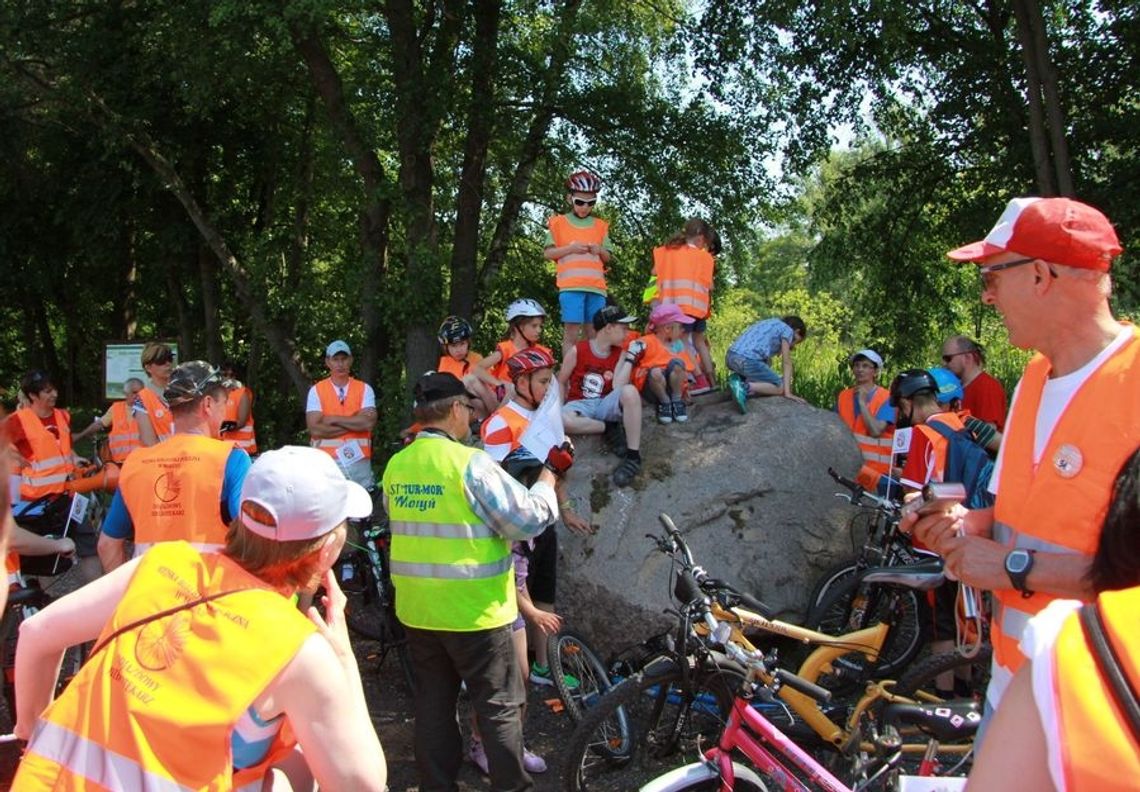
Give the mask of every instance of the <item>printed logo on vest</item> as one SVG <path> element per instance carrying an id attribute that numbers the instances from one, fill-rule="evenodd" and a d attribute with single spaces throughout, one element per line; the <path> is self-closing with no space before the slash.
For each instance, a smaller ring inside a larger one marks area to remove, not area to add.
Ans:
<path id="1" fill-rule="evenodd" d="M 1068 479 L 1077 476 L 1083 468 L 1083 456 L 1081 452 L 1076 446 L 1069 444 L 1063 444 L 1054 452 L 1052 463 L 1059 476 Z"/>
<path id="2" fill-rule="evenodd" d="M 184 612 L 174 614 L 169 620 L 164 619 L 148 623 L 140 630 L 134 651 L 136 661 L 146 670 L 159 671 L 169 668 L 183 653 L 186 641 L 190 633 L 190 616 Z"/>
<path id="3" fill-rule="evenodd" d="M 177 499 L 180 494 L 181 488 L 181 483 L 176 475 L 170 472 L 165 472 L 156 479 L 154 486 L 154 493 L 157 499 L 164 503 L 169 503 Z"/>

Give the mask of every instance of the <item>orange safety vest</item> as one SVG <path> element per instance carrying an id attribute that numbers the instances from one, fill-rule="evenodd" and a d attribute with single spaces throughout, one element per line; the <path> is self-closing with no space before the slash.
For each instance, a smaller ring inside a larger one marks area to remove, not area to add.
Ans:
<path id="1" fill-rule="evenodd" d="M 8 589 L 16 588 L 24 586 L 24 580 L 21 575 L 20 558 L 18 552 L 14 551 L 9 551 L 5 557 L 5 563 L 7 578 Z"/>
<path id="2" fill-rule="evenodd" d="M 251 455 L 256 455 L 257 449 L 254 418 L 252 410 L 253 392 L 247 387 L 241 387 L 228 392 L 226 409 L 224 417 L 224 421 L 231 421 L 236 423 L 242 394 L 248 394 L 251 407 L 247 423 L 243 426 L 227 432 L 224 439 L 231 441 Z"/>
<path id="3" fill-rule="evenodd" d="M 240 717 L 288 664 L 316 628 L 292 603 L 227 557 L 216 554 L 201 555 L 183 542 L 157 547 L 142 560 L 99 640 L 109 643 L 92 655 L 63 693 L 40 717 L 12 785 L 19 790 L 207 790 L 260 789 L 265 772 L 293 749 L 296 740 L 286 726 L 273 743 L 263 763 L 237 772 L 232 768 L 232 731 Z M 227 591 L 234 593 L 149 621 L 112 638 L 115 631 L 204 597 Z"/>
<path id="4" fill-rule="evenodd" d="M 350 377 L 344 402 L 340 400 L 330 377 L 316 383 L 316 390 L 323 414 L 335 416 L 352 416 L 361 410 L 365 392 L 364 382 Z M 359 432 L 348 432 L 336 438 L 321 438 L 311 437 L 311 445 L 324 451 L 335 459 L 337 451 L 342 445 L 351 440 L 357 440 L 366 459 L 372 459 L 372 447 L 371 432 L 365 430 Z"/>
<path id="5" fill-rule="evenodd" d="M 450 373 L 461 380 L 466 376 L 473 372 L 475 366 L 482 360 L 482 356 L 474 352 L 469 352 L 465 360 L 458 360 L 447 354 L 441 355 L 436 370 L 441 373 Z"/>
<path id="6" fill-rule="evenodd" d="M 140 436 L 137 420 L 133 417 L 130 406 L 125 400 L 113 403 L 111 409 L 112 421 L 108 438 L 108 446 L 111 456 L 111 461 L 121 464 L 132 450 L 140 446 Z"/>
<path id="7" fill-rule="evenodd" d="M 73 474 L 75 469 L 68 415 L 63 410 L 54 409 L 54 421 L 60 435 L 58 439 L 44 425 L 40 418 L 30 409 L 16 410 L 9 419 L 19 421 L 31 450 L 30 462 L 21 468 L 20 498 L 24 500 L 34 500 L 43 496 L 65 492 L 67 479 Z"/>
<path id="8" fill-rule="evenodd" d="M 170 438 L 174 433 L 174 419 L 170 408 L 163 399 L 147 386 L 138 394 L 146 409 L 157 437 L 157 442 L 161 442 Z"/>
<path id="9" fill-rule="evenodd" d="M 653 249 L 654 269 L 658 289 L 657 296 L 661 303 L 677 304 L 685 314 L 696 319 L 704 319 L 709 316 L 710 296 L 713 284 L 714 259 L 708 251 L 685 244 L 679 247 L 660 246 Z"/>
<path id="10" fill-rule="evenodd" d="M 1134 327 L 1131 338 L 1084 381 L 1060 416 L 1036 468 L 1033 464 L 1035 426 L 1043 389 L 1052 364 L 1039 354 L 1028 363 L 1003 440 L 1004 448 L 994 514 L 993 539 L 1011 548 L 1024 548 L 1050 553 L 1094 555 L 1117 474 L 1127 457 L 1140 445 L 1140 337 Z M 991 632 L 994 655 L 993 682 L 1000 691 L 1025 660 L 1018 645 L 1027 620 L 1056 597 L 1042 592 L 1026 598 L 1010 587 L 995 591 L 995 611 Z"/>
<path id="11" fill-rule="evenodd" d="M 216 551 L 224 547 L 227 527 L 221 516 L 221 503 L 226 464 L 235 444 L 199 435 L 178 433 L 168 440 L 155 446 L 140 448 L 130 455 L 123 466 L 119 482 L 119 489 L 134 527 L 135 555 L 141 555 L 155 543 L 184 540 L 204 552 Z"/>
<path id="12" fill-rule="evenodd" d="M 507 360 L 521 350 L 511 339 L 505 339 L 498 342 L 494 350 L 500 354 L 500 360 L 488 370 L 491 375 L 502 382 L 507 383 L 511 381 Z M 553 357 L 553 353 L 551 349 L 540 344 L 536 344 L 531 348 L 543 350 Z"/>
<path id="13" fill-rule="evenodd" d="M 866 467 L 880 474 L 890 474 L 894 432 L 893 428 L 886 429 L 878 438 L 870 435 L 862 413 L 855 413 L 855 387 L 850 387 L 840 392 L 837 401 L 838 413 L 845 424 L 851 429 L 862 453 Z M 874 416 L 889 400 L 889 390 L 876 386 L 868 403 L 869 409 Z"/>
<path id="14" fill-rule="evenodd" d="M 531 418 L 520 414 L 510 406 L 510 401 L 494 411 L 487 420 L 482 423 L 480 430 L 482 440 L 486 443 L 490 442 L 495 445 L 501 445 L 503 438 L 498 431 L 494 437 L 490 437 L 488 430 L 493 428 L 492 422 L 497 417 L 501 418 L 506 424 L 510 434 L 510 452 L 515 450 L 521 446 L 521 437 L 531 422 Z"/>
<path id="15" fill-rule="evenodd" d="M 949 440 L 936 430 L 923 423 L 914 427 L 914 429 L 921 432 L 928 440 L 930 449 L 929 453 L 933 454 L 935 464 L 932 480 L 938 482 L 944 481 L 945 469 L 948 454 Z M 927 417 L 927 423 L 935 422 L 942 423 L 954 431 L 958 431 L 965 428 L 959 416 L 954 413 L 944 412 Z"/>
<path id="16" fill-rule="evenodd" d="M 566 255 L 556 261 L 556 285 L 559 290 L 583 290 L 597 292 L 604 295 L 607 291 L 604 265 L 600 257 L 594 254 L 582 253 Z M 608 229 L 608 223 L 595 217 L 590 227 L 580 227 L 572 224 L 565 215 L 556 215 L 549 218 L 548 225 L 555 247 L 561 247 L 575 242 L 601 245 L 605 239 Z"/>
<path id="17" fill-rule="evenodd" d="M 1140 745 L 1136 741 L 1109 685 L 1100 672 L 1077 613 L 1073 613 L 1064 622 L 1054 646 L 1053 685 L 1053 704 L 1056 708 L 1061 751 L 1061 764 L 1066 789 L 1105 792 L 1123 792 L 1136 789 L 1140 773 Z M 1140 586 L 1127 589 L 1102 593 L 1098 598 L 1099 611 L 1107 638 L 1121 664 L 1123 673 L 1136 690 L 1140 683 Z"/>
<path id="18" fill-rule="evenodd" d="M 695 370 L 695 365 L 686 348 L 676 352 L 669 349 L 655 334 L 651 333 L 641 336 L 638 340 L 643 341 L 646 347 L 631 374 L 631 381 L 638 390 L 642 390 L 651 369 L 665 367 L 672 359 L 679 359 L 683 361 L 686 372 L 691 372 Z M 687 390 L 687 381 L 684 386 Z"/>

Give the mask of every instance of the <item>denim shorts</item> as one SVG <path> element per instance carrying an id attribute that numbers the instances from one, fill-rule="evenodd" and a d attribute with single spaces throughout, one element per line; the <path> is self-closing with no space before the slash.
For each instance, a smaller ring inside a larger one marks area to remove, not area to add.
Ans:
<path id="1" fill-rule="evenodd" d="M 771 384 L 777 386 L 782 386 L 782 377 L 765 363 L 759 360 L 742 356 L 729 350 L 726 356 L 726 365 L 732 371 L 741 375 L 749 382 L 758 382 Z"/>
<path id="2" fill-rule="evenodd" d="M 593 317 L 606 303 L 605 295 L 587 291 L 575 290 L 564 290 L 559 293 L 559 301 L 562 324 L 589 324 L 593 322 Z"/>
<path id="3" fill-rule="evenodd" d="M 612 390 L 607 394 L 600 398 L 585 399 L 572 401 L 565 404 L 562 410 L 573 412 L 585 418 L 602 421 L 617 421 L 621 419 L 622 412 L 620 401 L 620 391 Z"/>

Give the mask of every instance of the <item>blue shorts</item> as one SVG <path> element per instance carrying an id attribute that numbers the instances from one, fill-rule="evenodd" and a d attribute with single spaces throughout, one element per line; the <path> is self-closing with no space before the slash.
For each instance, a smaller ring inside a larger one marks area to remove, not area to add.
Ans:
<path id="1" fill-rule="evenodd" d="M 567 290 L 559 292 L 559 301 L 561 316 L 563 324 L 592 324 L 593 316 L 607 304 L 605 295 L 587 291 L 575 290 Z"/>
<path id="2" fill-rule="evenodd" d="M 696 319 L 691 325 L 685 326 L 685 332 L 705 333 L 707 326 L 707 319 Z"/>
<path id="3" fill-rule="evenodd" d="M 732 371 L 742 376 L 749 382 L 758 382 L 771 384 L 778 387 L 782 386 L 782 377 L 778 374 L 765 363 L 757 359 L 745 357 L 730 351 L 726 355 L 726 365 Z"/>

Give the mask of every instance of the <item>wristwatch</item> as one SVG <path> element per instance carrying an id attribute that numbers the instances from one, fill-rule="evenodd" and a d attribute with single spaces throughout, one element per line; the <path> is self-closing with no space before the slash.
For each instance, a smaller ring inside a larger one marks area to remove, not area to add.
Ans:
<path id="1" fill-rule="evenodd" d="M 1004 567 L 1013 587 L 1020 592 L 1023 598 L 1030 598 L 1034 592 L 1027 587 L 1027 578 L 1034 565 L 1034 550 L 1014 549 L 1007 554 L 1004 563 Z"/>

